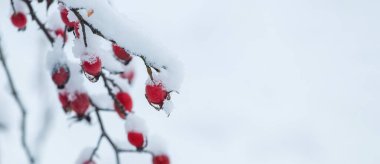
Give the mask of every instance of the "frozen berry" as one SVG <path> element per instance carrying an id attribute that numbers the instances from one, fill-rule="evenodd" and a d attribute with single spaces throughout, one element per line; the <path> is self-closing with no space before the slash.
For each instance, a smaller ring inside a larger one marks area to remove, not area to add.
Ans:
<path id="1" fill-rule="evenodd" d="M 22 29 L 26 27 L 27 19 L 25 14 L 21 12 L 16 12 L 18 13 L 14 13 L 11 17 L 11 20 L 14 26 L 18 28 L 18 29 Z"/>
<path id="2" fill-rule="evenodd" d="M 138 149 L 140 149 L 144 147 L 144 137 L 142 133 L 131 131 L 132 132 L 128 132 L 128 141 L 134 146 Z"/>
<path id="3" fill-rule="evenodd" d="M 62 89 L 67 82 L 69 78 L 70 74 L 68 67 L 65 65 L 57 65 L 53 70 L 52 74 L 52 78 L 53 82 L 57 85 L 58 88 Z"/>
<path id="4" fill-rule="evenodd" d="M 146 85 L 145 91 L 146 93 L 146 97 L 149 103 L 156 104 L 162 106 L 164 101 L 166 98 L 168 94 L 166 90 L 163 87 L 161 83 L 159 84 L 155 84 L 149 85 L 151 84 Z"/>
<path id="5" fill-rule="evenodd" d="M 85 60 L 82 61 L 82 65 L 83 71 L 90 75 L 95 76 L 95 77 L 100 75 L 101 71 L 102 64 L 100 58 L 98 56 L 92 55 L 93 56 L 88 55 Z"/>
<path id="6" fill-rule="evenodd" d="M 68 17 L 69 12 L 66 8 L 62 8 L 60 12 L 61 18 L 65 25 L 67 25 L 69 27 L 74 27 L 77 23 L 78 25 L 78 22 L 72 21 L 70 21 Z"/>
<path id="7" fill-rule="evenodd" d="M 127 64 L 132 60 L 132 56 L 128 53 L 121 47 L 116 44 L 113 44 L 112 47 L 114 53 L 116 57 L 120 60 L 125 64 Z"/>
<path id="8" fill-rule="evenodd" d="M 70 102 L 68 97 L 68 93 L 64 92 L 60 92 L 59 95 L 59 99 L 63 109 L 64 109 L 65 113 L 69 112 L 70 110 L 71 112 L 70 106 Z"/>
<path id="9" fill-rule="evenodd" d="M 153 159 L 153 164 L 170 164 L 170 161 L 168 156 L 164 155 L 157 155 L 159 156 L 154 156 Z"/>
<path id="10" fill-rule="evenodd" d="M 89 107 L 90 103 L 88 95 L 85 93 L 76 92 L 73 98 L 73 99 L 70 104 L 71 109 L 75 111 L 78 117 L 80 118 L 84 117 L 86 112 Z"/>
<path id="11" fill-rule="evenodd" d="M 133 104 L 131 96 L 128 93 L 124 92 L 120 92 L 116 94 L 116 99 L 120 102 L 120 106 L 121 104 L 125 110 L 126 111 L 131 112 L 132 110 Z M 115 100 L 114 105 L 114 107 L 119 116 L 123 119 L 125 119 L 126 115 L 125 112 L 120 109 L 118 104 Z"/>

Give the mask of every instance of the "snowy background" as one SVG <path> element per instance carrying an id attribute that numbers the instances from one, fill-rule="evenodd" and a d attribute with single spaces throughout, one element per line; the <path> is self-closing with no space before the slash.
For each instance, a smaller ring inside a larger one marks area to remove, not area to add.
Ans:
<path id="1" fill-rule="evenodd" d="M 178 164 L 213 163 L 306 164 L 375 164 L 380 163 L 380 92 L 380 1 L 372 0 L 264 0 L 123 0 L 114 0 L 114 6 L 128 17 L 157 37 L 183 61 L 185 69 L 185 76 L 180 95 L 174 98 L 176 109 L 168 119 L 163 112 L 154 112 L 144 98 L 144 84 L 147 77 L 141 61 L 136 62 L 137 78 L 131 91 L 134 102 L 134 109 L 146 120 L 150 133 L 160 136 L 166 141 L 172 162 Z M 61 163 L 70 164 L 74 162 L 83 148 L 95 145 L 99 134 L 97 123 L 92 126 L 82 123 L 73 124 L 63 113 L 57 98 L 55 87 L 49 78 L 44 59 L 49 45 L 43 35 L 28 16 L 27 32 L 19 33 L 11 24 L 9 18 L 10 10 L 9 1 L 0 1 L 0 31 L 2 35 L 2 43 L 19 92 L 30 113 L 28 132 L 30 144 L 43 139 L 43 144 L 33 144 L 33 149 L 40 152 L 41 164 Z M 18 120 L 20 116 L 16 105 L 10 96 L 3 70 L 0 68 L 0 119 L 8 125 L 8 131 L 0 134 L 0 164 L 27 163 L 19 141 Z M 127 144 L 122 121 L 113 113 L 104 113 L 106 127 L 113 137 Z M 51 106 L 52 118 L 49 134 L 46 139 L 37 137 L 46 105 Z M 113 163 L 114 153 L 105 143 L 99 152 L 98 163 Z M 151 163 L 148 155 L 124 154 L 121 159 L 125 163 Z M 41 87 L 48 91 L 40 93 Z M 44 12 L 37 13 L 44 17 Z"/>

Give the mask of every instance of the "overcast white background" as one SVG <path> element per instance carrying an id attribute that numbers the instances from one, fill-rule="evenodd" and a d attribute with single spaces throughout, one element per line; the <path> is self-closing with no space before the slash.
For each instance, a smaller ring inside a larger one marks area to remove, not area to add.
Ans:
<path id="1" fill-rule="evenodd" d="M 168 119 L 163 112 L 156 112 L 151 109 L 144 98 L 144 84 L 147 77 L 142 62 L 138 62 L 136 83 L 131 92 L 135 103 L 134 108 L 147 122 L 151 134 L 156 134 L 166 140 L 172 163 L 179 164 L 209 163 L 268 164 L 374 164 L 380 163 L 380 36 L 380 1 L 372 0 L 190 0 L 114 0 L 114 6 L 128 17 L 157 37 L 183 61 L 185 69 L 185 79 L 182 86 L 181 94 L 174 98 L 176 109 Z M 50 80 L 44 62 L 45 50 L 39 50 L 50 45 L 40 45 L 45 39 L 29 16 L 28 30 L 20 34 L 11 24 L 9 18 L 10 7 L 8 1 L 0 1 L 0 31 L 2 35 L 2 43 L 19 92 L 30 113 L 28 132 L 29 143 L 34 143 L 40 124 L 42 108 L 41 102 L 52 104 L 53 118 L 52 127 L 43 145 L 33 145 L 33 149 L 40 148 L 40 163 L 45 164 L 59 163 L 66 164 L 74 163 L 78 155 L 84 147 L 95 145 L 100 131 L 95 120 L 93 127 L 81 122 L 72 126 L 60 107 L 54 86 Z M 4 72 L 0 68 L 0 118 L 8 124 L 8 131 L 0 134 L 0 164 L 27 163 L 19 142 L 18 120 L 20 116 L 16 105 L 9 96 Z M 113 137 L 127 143 L 123 128 L 123 123 L 114 113 L 104 114 L 107 129 Z M 113 152 L 105 143 L 99 152 L 99 163 L 109 164 L 113 162 Z M 122 159 L 123 163 L 150 163 L 150 156 L 123 154 Z M 53 95 L 46 97 L 38 94 L 40 82 L 46 82 L 45 88 Z M 45 71 L 46 76 L 38 76 L 37 71 Z M 42 17 L 46 13 L 38 12 Z"/>

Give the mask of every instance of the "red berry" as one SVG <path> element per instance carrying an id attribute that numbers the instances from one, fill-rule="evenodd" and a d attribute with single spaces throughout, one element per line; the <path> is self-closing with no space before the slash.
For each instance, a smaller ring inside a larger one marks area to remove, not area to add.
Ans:
<path id="1" fill-rule="evenodd" d="M 166 90 L 164 90 L 164 89 L 161 83 L 160 84 L 146 85 L 145 92 L 146 90 L 146 97 L 149 103 L 156 104 L 162 106 L 164 101 L 166 98 L 168 94 Z"/>
<path id="2" fill-rule="evenodd" d="M 102 64 L 100 58 L 97 56 L 92 56 L 94 57 L 89 57 L 89 59 L 87 60 L 82 61 L 82 67 L 85 72 L 91 75 L 96 77 L 100 75 Z"/>
<path id="3" fill-rule="evenodd" d="M 128 93 L 124 92 L 120 92 L 116 94 L 116 98 L 124 108 L 125 110 L 126 111 L 131 112 L 132 110 L 133 104 L 131 96 Z M 126 115 L 124 114 L 126 113 L 121 110 L 116 102 L 114 102 L 114 107 L 119 116 L 123 119 L 125 119 Z"/>
<path id="4" fill-rule="evenodd" d="M 114 53 L 117 58 L 122 61 L 126 64 L 127 64 L 132 60 L 132 56 L 129 54 L 122 48 L 116 44 L 113 44 L 112 47 Z"/>
<path id="5" fill-rule="evenodd" d="M 169 160 L 168 156 L 164 155 L 157 155 L 159 156 L 154 156 L 153 159 L 153 164 L 170 164 L 170 160 Z"/>
<path id="6" fill-rule="evenodd" d="M 131 144 L 137 148 L 143 148 L 144 144 L 144 137 L 142 133 L 131 131 L 132 132 L 128 132 L 128 140 Z"/>
<path id="7" fill-rule="evenodd" d="M 76 92 L 73 100 L 71 101 L 70 106 L 76 113 L 78 117 L 83 117 L 85 114 L 90 104 L 88 95 L 86 93 L 82 93 Z"/>
<path id="8" fill-rule="evenodd" d="M 132 70 L 128 72 L 122 72 L 124 73 L 120 74 L 120 77 L 124 79 L 128 79 L 128 82 L 131 84 L 133 82 L 135 74 L 133 70 Z"/>
<path id="9" fill-rule="evenodd" d="M 59 99 L 62 106 L 62 107 L 66 113 L 70 111 L 70 102 L 68 96 L 69 95 L 65 92 L 61 92 L 60 94 L 59 92 Z"/>
<path id="10" fill-rule="evenodd" d="M 83 162 L 83 164 L 97 164 L 95 162 L 91 160 L 86 160 L 88 161 Z"/>
<path id="11" fill-rule="evenodd" d="M 61 89 L 62 88 L 64 88 L 64 86 L 67 82 L 69 78 L 70 74 L 68 67 L 65 65 L 57 65 L 54 69 L 52 75 L 52 79 L 57 86 L 57 87 Z"/>
<path id="12" fill-rule="evenodd" d="M 18 13 L 14 13 L 11 17 L 11 20 L 14 26 L 20 29 L 24 28 L 26 26 L 27 20 L 26 16 L 25 14 L 21 12 L 16 12 Z"/>
<path id="13" fill-rule="evenodd" d="M 75 36 L 78 40 L 80 38 L 79 27 L 79 23 L 77 22 L 73 25 Z"/>
<path id="14" fill-rule="evenodd" d="M 62 29 L 57 29 L 56 31 L 55 29 L 55 34 L 57 37 L 61 37 L 64 38 L 64 42 L 68 41 L 67 40 L 67 35 L 66 35 L 64 30 Z"/>
<path id="15" fill-rule="evenodd" d="M 71 22 L 68 18 L 69 11 L 65 8 L 63 8 L 60 12 L 61 18 L 64 23 L 69 27 L 74 27 L 77 23 L 78 25 L 78 22 L 72 21 Z"/>

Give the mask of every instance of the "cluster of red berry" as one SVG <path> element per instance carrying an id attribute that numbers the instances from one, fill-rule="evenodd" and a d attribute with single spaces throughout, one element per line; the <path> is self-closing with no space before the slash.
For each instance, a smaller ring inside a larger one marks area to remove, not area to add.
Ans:
<path id="1" fill-rule="evenodd" d="M 72 73 L 67 63 L 58 62 L 53 66 L 51 77 L 53 81 L 59 90 L 59 94 L 58 97 L 63 108 L 66 114 L 67 113 L 74 111 L 78 120 L 89 117 L 87 113 L 91 105 L 91 97 L 84 91 L 77 90 L 70 92 L 66 89 L 66 85 L 68 82 Z M 81 59 L 81 66 L 82 70 L 88 79 L 92 82 L 97 82 L 102 73 L 102 60 L 97 56 L 93 54 L 84 54 L 88 60 Z M 169 98 L 169 93 L 160 82 L 146 84 L 145 90 L 146 94 L 145 95 L 148 102 L 152 105 L 157 105 L 162 109 L 165 100 Z M 114 109 L 121 119 L 126 119 L 127 115 L 132 112 L 133 102 L 130 94 L 121 90 L 114 95 Z M 146 136 L 141 132 L 135 130 L 127 131 L 127 138 L 131 145 L 135 146 L 138 151 L 143 150 L 146 146 Z M 68 17 L 70 10 L 61 7 L 60 12 L 61 19 L 69 31 L 74 30 L 75 38 L 79 39 L 80 35 L 79 31 L 80 25 L 80 21 L 70 21 Z M 113 53 L 116 59 L 124 65 L 128 65 L 132 59 L 132 55 L 123 48 L 116 44 L 112 44 Z M 26 14 L 23 12 L 16 12 L 11 16 L 11 20 L 14 26 L 21 30 L 26 28 L 27 20 Z M 169 164 L 170 161 L 167 155 L 163 154 L 153 155 L 153 164 Z M 66 31 L 62 28 L 58 28 L 56 29 L 50 29 L 56 38 L 61 37 L 66 43 L 68 36 L 67 38 Z M 134 77 L 134 71 L 120 73 L 120 78 L 127 79 L 130 85 Z M 94 160 L 88 160 L 82 163 L 85 164 L 95 164 Z"/>

